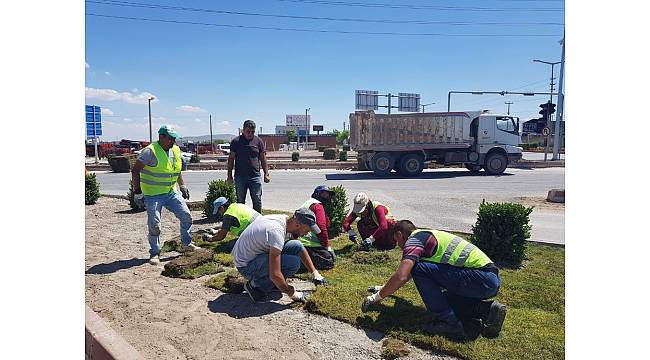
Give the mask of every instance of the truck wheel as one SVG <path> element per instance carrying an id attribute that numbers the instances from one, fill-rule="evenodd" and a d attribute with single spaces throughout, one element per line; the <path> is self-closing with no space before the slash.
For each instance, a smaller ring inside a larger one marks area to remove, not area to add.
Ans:
<path id="1" fill-rule="evenodd" d="M 410 177 L 414 177 L 420 174 L 423 170 L 424 166 L 424 162 L 421 155 L 414 154 L 408 154 L 403 156 L 400 162 L 399 167 L 399 171 L 402 175 Z"/>
<path id="2" fill-rule="evenodd" d="M 507 166 L 507 160 L 506 156 L 502 154 L 497 152 L 492 153 L 488 154 L 484 167 L 487 173 L 491 175 L 496 175 L 500 174 L 504 172 Z"/>
<path id="3" fill-rule="evenodd" d="M 390 173 L 393 168 L 394 164 L 394 160 L 390 154 L 386 152 L 381 152 L 372 156 L 371 163 L 371 167 L 374 173 L 380 176 L 386 176 Z"/>

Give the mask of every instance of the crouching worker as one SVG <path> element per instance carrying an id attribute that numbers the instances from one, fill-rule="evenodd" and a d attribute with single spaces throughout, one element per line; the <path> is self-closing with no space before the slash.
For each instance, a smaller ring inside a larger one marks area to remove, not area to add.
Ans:
<path id="1" fill-rule="evenodd" d="M 300 241 L 306 249 L 316 269 L 323 270 L 333 269 L 335 260 L 335 254 L 330 244 L 328 230 L 330 225 L 330 221 L 325 210 L 324 205 L 329 202 L 335 193 L 324 185 L 319 185 L 313 192 L 310 199 L 305 202 L 301 207 L 308 208 L 315 214 L 317 226 L 321 232 L 312 232 L 304 236 L 300 237 Z"/>
<path id="2" fill-rule="evenodd" d="M 218 215 L 222 220 L 221 228 L 217 230 L 215 235 L 205 234 L 203 236 L 203 240 L 208 241 L 220 241 L 224 239 L 229 231 L 238 237 L 260 214 L 258 212 L 244 204 L 236 203 L 231 203 L 224 197 L 219 197 L 213 201 L 213 215 Z M 213 233 L 216 230 L 210 229 Z"/>
<path id="3" fill-rule="evenodd" d="M 348 232 L 350 240 L 356 243 L 356 234 L 350 227 L 358 217 L 357 227 L 361 236 L 361 249 L 366 251 L 373 247 L 380 250 L 389 250 L 395 248 L 395 242 L 389 235 L 391 228 L 395 225 L 396 221 L 391 214 L 389 207 L 376 201 L 371 201 L 366 193 L 361 192 L 354 197 L 353 204 L 353 209 L 346 217 L 343 224 L 343 231 Z"/>
<path id="4" fill-rule="evenodd" d="M 470 319 L 479 319 L 482 324 L 481 334 L 486 337 L 497 337 L 502 327 L 506 313 L 506 307 L 496 300 L 484 301 L 497 295 L 500 285 L 498 269 L 492 262 L 479 248 L 455 235 L 441 231 L 425 229 L 417 229 L 410 220 L 400 220 L 395 226 L 393 237 L 403 251 L 402 260 L 395 272 L 384 286 L 377 286 L 367 289 L 374 294 L 365 298 L 362 304 L 362 311 L 367 312 L 370 307 L 396 291 L 412 277 L 419 293 L 428 310 L 435 318 L 434 322 L 426 325 L 424 330 L 432 335 L 444 336 L 454 340 L 465 340 L 465 334 L 461 320 Z"/>
<path id="5" fill-rule="evenodd" d="M 314 213 L 306 208 L 300 208 L 290 217 L 286 215 L 274 215 L 260 216 L 244 230 L 235 244 L 231 253 L 235 265 L 242 276 L 248 280 L 244 286 L 246 291 L 254 302 L 262 300 L 275 288 L 289 296 L 292 300 L 306 302 L 307 294 L 296 290 L 287 284 L 286 279 L 296 273 L 300 267 L 301 262 L 313 274 L 313 282 L 317 285 L 324 285 L 326 281 L 315 268 L 304 246 L 296 239 L 306 234 L 310 231 L 318 232 Z M 290 240 L 285 242 L 285 238 Z"/>

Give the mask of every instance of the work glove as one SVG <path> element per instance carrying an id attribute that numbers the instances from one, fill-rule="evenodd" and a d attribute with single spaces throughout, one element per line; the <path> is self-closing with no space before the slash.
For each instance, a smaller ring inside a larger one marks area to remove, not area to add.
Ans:
<path id="1" fill-rule="evenodd" d="M 330 254 L 332 256 L 332 260 L 335 261 L 336 259 L 336 255 L 331 247 L 331 246 L 327 248 L 327 250 Z"/>
<path id="2" fill-rule="evenodd" d="M 145 207 L 144 202 L 144 198 L 143 200 L 144 195 L 141 193 L 137 193 L 139 194 L 134 194 L 134 202 L 137 208 L 142 209 Z"/>
<path id="3" fill-rule="evenodd" d="M 204 241 L 211 242 L 213 237 L 212 235 L 206 233 L 202 235 L 202 240 Z"/>
<path id="4" fill-rule="evenodd" d="M 301 302 L 305 303 L 308 299 L 309 297 L 307 293 L 305 292 L 298 291 L 294 291 L 292 295 L 289 297 L 294 301 Z"/>
<path id="5" fill-rule="evenodd" d="M 355 232 L 351 229 L 348 232 L 350 242 L 356 243 L 357 241 L 357 236 Z"/>
<path id="6" fill-rule="evenodd" d="M 367 291 L 370 293 L 374 294 L 379 292 L 383 287 L 384 286 L 380 286 L 376 285 L 375 286 L 371 286 L 367 288 Z"/>
<path id="7" fill-rule="evenodd" d="M 313 284 L 317 286 L 321 285 L 323 286 L 327 285 L 327 281 L 317 270 L 313 272 L 313 281 L 312 279 Z"/>
<path id="8" fill-rule="evenodd" d="M 376 240 L 371 236 L 362 241 L 361 245 L 361 249 L 365 251 L 367 251 L 371 249 L 373 242 Z"/>
<path id="9" fill-rule="evenodd" d="M 189 190 L 185 185 L 181 185 L 180 188 L 181 194 L 182 192 L 182 197 L 187 200 L 191 199 L 190 198 L 190 194 Z"/>
<path id="10" fill-rule="evenodd" d="M 368 296 L 363 300 L 361 308 L 362 312 L 367 312 L 370 308 L 370 307 L 379 303 L 382 299 L 382 298 L 379 294 L 379 292 L 376 293 Z"/>

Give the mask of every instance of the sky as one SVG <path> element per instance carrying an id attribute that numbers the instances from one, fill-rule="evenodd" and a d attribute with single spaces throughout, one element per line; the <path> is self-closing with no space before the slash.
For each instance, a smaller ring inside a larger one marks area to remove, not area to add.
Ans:
<path id="1" fill-rule="evenodd" d="M 154 132 L 162 124 L 174 124 L 182 136 L 209 135 L 209 116 L 212 115 L 213 133 L 236 133 L 245 119 L 253 119 L 263 133 L 273 133 L 276 125 L 284 125 L 286 114 L 303 114 L 308 107 L 313 124 L 324 125 L 325 130 L 342 129 L 354 107 L 355 90 L 376 90 L 382 94 L 403 92 L 420 94 L 427 111 L 446 111 L 448 91 L 493 91 L 548 92 L 552 66 L 531 61 L 535 59 L 551 62 L 560 61 L 564 19 L 564 1 L 489 0 L 412 0 L 269 0 L 209 1 L 133 0 L 129 1 L 98 0 L 85 2 L 85 103 L 103 107 L 103 141 L 127 139 L 148 140 L 148 98 L 153 96 L 152 117 Z M 539 117 L 539 104 L 547 101 L 549 96 L 451 94 L 451 111 L 488 110 L 507 113 L 507 102 L 511 102 L 510 113 L 524 121 Z M 560 65 L 554 68 L 557 85 Z M 385 105 L 386 99 L 380 97 L 380 104 Z"/>

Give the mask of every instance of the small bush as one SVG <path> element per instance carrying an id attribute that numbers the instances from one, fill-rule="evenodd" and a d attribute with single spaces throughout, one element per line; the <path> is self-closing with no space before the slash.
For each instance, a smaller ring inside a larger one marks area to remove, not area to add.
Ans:
<path id="1" fill-rule="evenodd" d="M 348 159 L 347 155 L 347 151 L 343 151 L 339 153 L 339 161 L 347 161 Z"/>
<path id="2" fill-rule="evenodd" d="M 331 188 L 335 193 L 333 197 L 329 202 L 325 204 L 325 210 L 330 220 L 330 226 L 328 230 L 329 236 L 331 238 L 338 236 L 341 232 L 344 220 L 347 215 L 347 205 L 348 201 L 345 188 L 341 185 Z"/>
<path id="3" fill-rule="evenodd" d="M 136 205 L 134 199 L 134 190 L 132 180 L 129 180 L 129 191 L 127 192 L 127 196 L 129 203 L 130 208 L 133 210 L 140 210 Z"/>
<path id="4" fill-rule="evenodd" d="M 324 150 L 323 155 L 323 159 L 328 160 L 335 160 L 337 157 L 338 150 L 335 148 L 328 148 Z"/>
<path id="5" fill-rule="evenodd" d="M 300 153 L 296 151 L 292 152 L 292 161 L 295 162 L 299 161 L 300 155 Z"/>
<path id="6" fill-rule="evenodd" d="M 190 159 L 190 163 L 198 163 L 200 162 L 200 158 L 198 154 L 193 154 Z"/>
<path id="7" fill-rule="evenodd" d="M 494 261 L 503 263 L 514 266 L 520 266 L 524 258 L 526 249 L 526 241 L 530 236 L 529 216 L 534 208 L 531 207 L 527 208 L 520 204 L 510 203 L 486 203 L 484 199 L 479 207 L 478 216 L 476 223 L 472 228 L 473 233 L 470 237 L 470 241 L 477 246 Z"/>
<path id="8" fill-rule="evenodd" d="M 213 201 L 219 197 L 224 197 L 228 199 L 232 203 L 236 202 L 236 194 L 234 184 L 230 184 L 223 180 L 214 180 L 209 183 L 209 187 L 204 201 L 203 212 L 206 217 L 210 218 L 214 217 L 213 213 Z"/>
<path id="9" fill-rule="evenodd" d="M 95 174 L 90 174 L 85 176 L 85 205 L 91 205 L 95 204 L 97 200 L 100 196 L 99 186 L 97 183 Z"/>
<path id="10" fill-rule="evenodd" d="M 318 151 L 321 152 L 325 152 L 323 151 L 327 148 L 324 146 L 318 146 Z"/>

